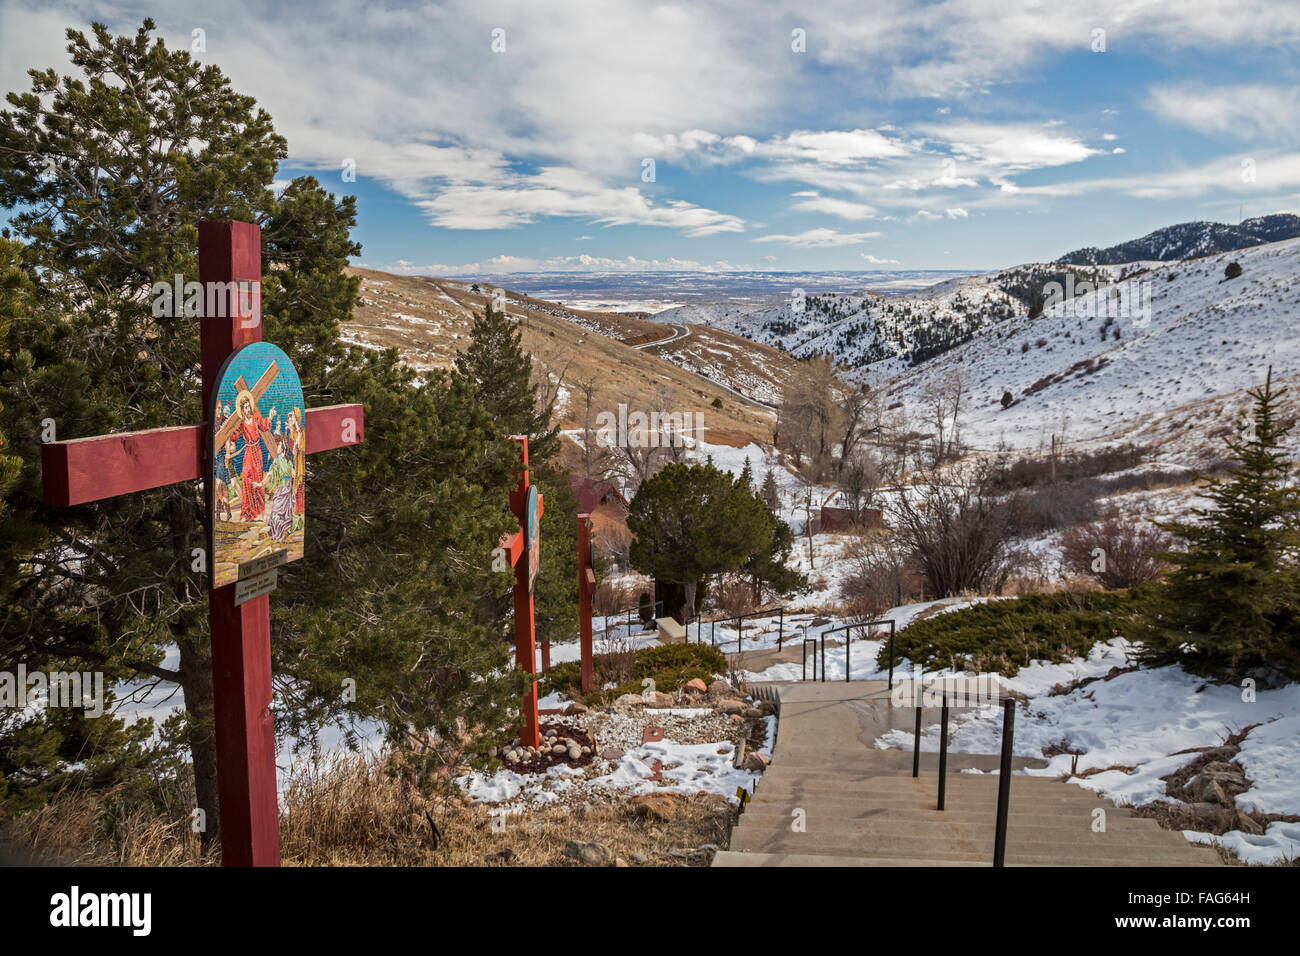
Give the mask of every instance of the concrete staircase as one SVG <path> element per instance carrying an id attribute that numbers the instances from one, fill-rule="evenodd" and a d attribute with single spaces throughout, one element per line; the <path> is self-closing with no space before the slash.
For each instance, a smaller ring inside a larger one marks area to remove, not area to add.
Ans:
<path id="1" fill-rule="evenodd" d="M 874 748 L 876 737 L 896 727 L 912 731 L 915 710 L 892 706 L 884 681 L 797 683 L 761 689 L 760 696 L 779 695 L 780 717 L 774 758 L 732 834 L 730 850 L 717 853 L 713 866 L 992 866 L 998 783 L 998 756 L 949 753 L 945 811 L 936 810 L 938 753 L 922 753 L 920 777 L 912 778 L 912 753 Z M 1220 866 L 1214 850 L 1189 844 L 1180 833 L 1161 829 L 1153 819 L 1141 818 L 1080 787 L 1053 779 L 1016 774 L 1012 777 L 1006 865 L 1135 866 Z M 1043 761 L 1015 758 L 1013 769 L 1044 765 Z M 1105 832 L 1093 832 L 1097 810 L 1105 811 Z M 926 726 L 939 722 L 939 711 L 922 713 Z M 962 773 L 966 768 L 994 773 Z"/>

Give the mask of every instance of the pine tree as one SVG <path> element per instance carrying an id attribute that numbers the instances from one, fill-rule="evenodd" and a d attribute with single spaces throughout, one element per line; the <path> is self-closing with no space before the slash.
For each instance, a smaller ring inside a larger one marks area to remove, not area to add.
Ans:
<path id="1" fill-rule="evenodd" d="M 232 217 L 263 226 L 263 333 L 293 358 L 309 405 L 358 400 L 367 407 L 365 443 L 309 458 L 307 557 L 283 570 L 272 607 L 272 640 L 281 732 L 302 736 L 329 720 L 376 719 L 413 758 L 443 766 L 474 755 L 481 737 L 508 725 L 523 682 L 508 664 L 499 607 L 510 581 L 491 569 L 491 551 L 512 522 L 502 508 L 515 474 L 515 448 L 498 433 L 481 395 L 441 375 L 419 382 L 393 352 L 373 353 L 340 345 L 337 325 L 350 316 L 358 285 L 343 269 L 360 248 L 350 237 L 356 202 L 328 194 L 310 177 L 296 178 L 278 198 L 271 187 L 287 144 L 251 98 L 234 92 L 220 71 L 154 39 L 150 20 L 132 37 L 115 38 L 97 23 L 91 37 L 69 30 L 69 52 L 80 75 L 61 78 L 52 70 L 32 73 L 32 92 L 8 97 L 12 108 L 0 113 L 0 206 L 17 209 L 9 223 L 22 242 L 21 263 L 10 245 L 4 272 L 20 269 L 30 286 L 29 300 L 0 331 L 0 425 L 23 470 L 6 498 L 0 545 L 6 610 L 0 617 L 0 666 L 90 662 L 111 680 L 148 677 L 180 685 L 186 713 L 163 735 L 188 749 L 198 806 L 207 812 L 206 844 L 219 834 L 205 577 L 192 566 L 191 550 L 205 543 L 202 497 L 196 482 L 56 511 L 41 504 L 39 451 L 43 421 L 54 421 L 59 439 L 200 422 L 197 317 L 151 313 L 152 284 L 196 278 L 197 222 Z M 179 649 L 179 667 L 163 666 L 172 647 Z"/>
<path id="2" fill-rule="evenodd" d="M 753 489 L 754 485 L 752 466 L 748 454 L 744 460 L 744 465 L 738 480 L 744 488 Z"/>
<path id="3" fill-rule="evenodd" d="M 491 410 L 496 420 L 512 434 L 528 435 L 530 460 L 540 467 L 549 466 L 559 450 L 559 431 L 551 425 L 552 408 L 538 408 L 538 389 L 532 378 L 532 361 L 521 345 L 521 328 L 503 312 L 496 311 L 489 301 L 481 315 L 476 315 L 471 326 L 469 343 L 454 361 L 455 373 L 473 386 L 481 402 Z"/>
<path id="4" fill-rule="evenodd" d="M 780 512 L 781 505 L 780 492 L 773 468 L 769 465 L 766 469 L 761 487 L 758 494 L 769 510 L 775 514 Z"/>
<path id="5" fill-rule="evenodd" d="M 1143 660 L 1152 665 L 1179 663 L 1189 672 L 1223 681 L 1238 681 L 1247 676 L 1273 681 L 1280 676 L 1300 680 L 1300 538 L 1300 493 L 1288 482 L 1289 464 L 1278 445 L 1295 423 L 1279 420 L 1278 401 L 1286 390 L 1273 388 L 1271 369 L 1264 385 L 1249 391 L 1255 407 L 1240 438 L 1226 440 L 1231 466 L 1225 479 L 1197 475 L 1205 482 L 1201 495 L 1213 502 L 1213 507 L 1192 509 L 1199 521 L 1161 525 L 1184 541 L 1186 547 L 1167 556 L 1173 568 L 1152 598 L 1143 631 Z"/>
<path id="6" fill-rule="evenodd" d="M 694 610 L 699 610 L 710 579 L 719 574 L 740 570 L 753 555 L 771 546 L 772 518 L 750 488 L 711 465 L 671 463 L 641 484 L 629 507 L 628 525 L 634 536 L 629 559 L 634 568 L 656 579 L 658 586 L 670 585 L 671 598 L 665 598 L 665 611 L 675 614 L 694 588 Z"/>
<path id="7" fill-rule="evenodd" d="M 559 432 L 552 424 L 552 408 L 538 408 L 538 390 L 533 380 L 533 362 L 523 347 L 520 326 L 503 313 L 495 310 L 489 301 L 483 314 L 474 318 L 468 344 L 454 361 L 454 376 L 472 392 L 492 419 L 493 427 L 500 435 L 529 435 L 530 476 L 544 498 L 541 525 L 541 559 L 533 593 L 537 637 L 555 642 L 573 639 L 577 634 L 577 586 L 576 517 L 579 509 L 566 471 L 558 466 Z M 508 602 L 499 607 L 502 620 L 510 620 L 513 611 Z"/>

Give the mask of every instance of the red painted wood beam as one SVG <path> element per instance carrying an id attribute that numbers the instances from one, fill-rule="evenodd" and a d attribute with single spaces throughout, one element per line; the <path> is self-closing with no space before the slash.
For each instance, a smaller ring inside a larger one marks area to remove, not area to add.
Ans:
<path id="1" fill-rule="evenodd" d="M 41 446 L 44 502 L 50 506 L 66 507 L 203 477 L 203 443 L 206 426 L 180 426 L 47 443 Z M 306 413 L 307 455 L 359 443 L 364 439 L 364 408 L 357 403 L 307 409 Z"/>

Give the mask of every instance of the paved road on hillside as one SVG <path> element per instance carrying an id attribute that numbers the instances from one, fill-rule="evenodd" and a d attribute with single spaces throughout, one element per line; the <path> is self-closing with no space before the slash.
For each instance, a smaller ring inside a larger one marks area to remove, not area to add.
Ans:
<path id="1" fill-rule="evenodd" d="M 775 413 L 776 407 L 762 402 L 745 395 L 728 385 L 710 378 L 692 369 L 682 369 L 725 391 L 743 403 Z M 637 350 L 666 345 L 690 336 L 690 328 L 686 324 L 668 323 L 674 334 L 667 338 L 632 346 Z"/>

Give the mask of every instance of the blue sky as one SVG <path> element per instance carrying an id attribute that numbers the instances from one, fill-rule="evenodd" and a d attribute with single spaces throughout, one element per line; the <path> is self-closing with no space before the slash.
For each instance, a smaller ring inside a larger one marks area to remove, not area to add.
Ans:
<path id="1" fill-rule="evenodd" d="M 498 3 L 482 0 L 428 4 L 173 2 L 156 11 L 140 3 L 0 0 L 0 87 L 23 89 L 28 66 L 67 68 L 62 30 L 96 18 L 125 33 L 151 14 L 169 43 L 190 45 L 200 29 L 202 61 L 216 64 L 271 112 L 291 151 L 282 178 L 311 172 L 330 189 L 359 196 L 360 264 L 393 271 L 446 275 L 558 270 L 751 269 L 984 269 L 1051 258 L 1082 245 L 1110 245 L 1172 222 L 1300 210 L 1300 5 L 1291 0 L 1060 3 L 957 0 L 922 3 L 869 2 L 649 4 L 622 0 Z M 356 182 L 343 180 L 344 160 L 355 163 Z"/>

